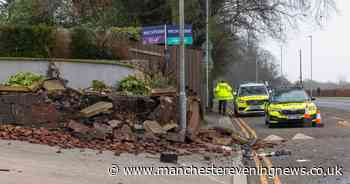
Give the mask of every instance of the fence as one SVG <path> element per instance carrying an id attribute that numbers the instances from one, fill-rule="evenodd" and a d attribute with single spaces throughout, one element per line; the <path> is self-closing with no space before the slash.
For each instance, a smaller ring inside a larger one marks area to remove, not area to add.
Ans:
<path id="1" fill-rule="evenodd" d="M 151 68 L 155 71 L 164 71 L 169 76 L 175 76 L 178 85 L 180 75 L 179 66 L 179 60 L 180 62 L 179 54 L 180 48 L 175 46 L 168 47 L 170 55 L 170 62 L 166 66 L 165 59 L 165 50 L 164 46 L 154 45 L 144 45 L 140 43 L 134 43 L 130 44 L 129 53 L 129 59 L 134 59 L 141 60 L 150 61 Z M 186 85 L 187 91 L 192 94 L 200 96 L 203 103 L 205 104 L 204 92 L 201 89 L 202 77 L 201 72 L 203 55 L 202 51 L 197 50 L 193 49 L 186 49 L 185 51 Z"/>
<path id="2" fill-rule="evenodd" d="M 313 91 L 313 96 L 320 97 L 350 97 L 350 89 L 322 89 L 318 91 L 318 90 Z"/>

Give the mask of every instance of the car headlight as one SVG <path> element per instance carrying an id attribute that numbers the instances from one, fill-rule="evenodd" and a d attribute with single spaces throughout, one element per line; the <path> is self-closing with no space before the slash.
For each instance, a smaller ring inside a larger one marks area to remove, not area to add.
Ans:
<path id="1" fill-rule="evenodd" d="M 246 101 L 240 100 L 239 103 L 244 104 L 245 102 Z"/>
<path id="2" fill-rule="evenodd" d="M 305 111 L 306 109 L 306 114 L 313 114 L 317 112 L 317 107 L 315 106 L 310 106 L 306 107 Z"/>

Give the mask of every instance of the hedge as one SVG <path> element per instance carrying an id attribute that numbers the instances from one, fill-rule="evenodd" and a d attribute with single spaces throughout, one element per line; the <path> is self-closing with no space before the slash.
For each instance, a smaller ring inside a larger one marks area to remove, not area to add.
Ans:
<path id="1" fill-rule="evenodd" d="M 40 26 L 23 26 L 19 27 L 13 26 L 4 26 L 0 27 L 0 57 L 29 57 L 44 58 L 49 56 L 49 50 L 54 42 L 53 31 L 54 29 L 51 27 L 44 26 L 38 25 Z"/>
<path id="2" fill-rule="evenodd" d="M 72 55 L 72 58 L 77 59 L 102 59 L 98 57 L 98 49 L 95 42 L 95 37 L 94 32 L 86 28 L 81 27 L 77 27 L 72 30 L 70 47 Z"/>
<path id="3" fill-rule="evenodd" d="M 63 42 L 55 41 L 65 38 L 58 38 L 59 34 L 55 34 L 60 30 L 52 27 L 41 25 L 36 26 L 0 26 L 0 57 L 15 57 L 38 58 L 46 58 L 51 57 L 71 59 L 112 59 L 116 60 L 123 57 L 118 50 L 114 48 L 115 44 L 122 44 L 119 39 L 114 38 L 124 38 L 121 40 L 129 40 L 136 41 L 140 40 L 140 28 L 135 28 L 131 27 L 121 28 L 114 27 L 106 32 L 100 32 L 84 27 L 76 27 L 69 30 L 69 41 Z M 61 51 L 62 48 L 67 48 L 69 52 L 55 52 L 57 51 Z M 55 53 L 69 53 L 64 55 L 58 55 Z"/>

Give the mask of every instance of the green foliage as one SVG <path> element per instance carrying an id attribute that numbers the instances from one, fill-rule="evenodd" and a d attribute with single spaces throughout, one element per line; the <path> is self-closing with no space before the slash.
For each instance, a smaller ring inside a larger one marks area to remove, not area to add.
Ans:
<path id="1" fill-rule="evenodd" d="M 120 91 L 124 92 L 129 95 L 148 95 L 150 91 L 150 89 L 146 84 L 144 81 L 138 79 L 134 76 L 128 76 L 119 82 L 118 89 Z"/>
<path id="2" fill-rule="evenodd" d="M 98 49 L 96 45 L 96 40 L 95 33 L 91 30 L 87 28 L 81 27 L 77 27 L 72 30 L 72 35 L 71 39 L 72 39 L 70 47 L 71 47 L 72 57 L 75 59 L 97 59 L 98 57 Z"/>
<path id="3" fill-rule="evenodd" d="M 105 89 L 107 89 L 107 85 L 102 81 L 97 80 L 93 80 L 92 82 L 92 86 L 93 90 L 97 91 L 101 91 Z"/>
<path id="4" fill-rule="evenodd" d="M 125 26 L 130 24 L 128 15 L 128 11 L 124 7 L 120 0 L 110 0 L 106 1 L 81 1 L 75 4 L 81 8 L 77 10 L 81 13 L 75 18 L 79 18 L 77 24 L 86 26 L 91 28 L 95 28 L 99 29 L 106 30 L 111 27 L 116 26 Z"/>
<path id="5" fill-rule="evenodd" d="M 110 31 L 111 31 L 113 37 L 120 38 L 127 38 L 131 40 L 139 41 L 141 38 L 141 28 L 137 27 L 125 27 L 121 28 L 117 27 L 112 27 Z"/>
<path id="6" fill-rule="evenodd" d="M 172 86 L 176 85 L 175 84 L 175 80 L 171 77 L 166 77 L 159 75 L 157 75 L 149 79 L 148 80 L 149 86 L 152 88 L 166 88 Z"/>
<path id="7" fill-rule="evenodd" d="M 52 33 L 54 28 L 42 25 L 37 26 L 4 26 L 0 27 L 0 57 L 29 57 L 44 58 L 49 56 L 49 51 L 54 42 L 53 35 Z"/>
<path id="8" fill-rule="evenodd" d="M 5 85 L 14 86 L 29 86 L 33 84 L 34 82 L 41 81 L 45 78 L 44 77 L 40 75 L 34 73 L 28 72 L 20 72 L 16 74 L 12 76 L 11 76 L 5 84 Z"/>

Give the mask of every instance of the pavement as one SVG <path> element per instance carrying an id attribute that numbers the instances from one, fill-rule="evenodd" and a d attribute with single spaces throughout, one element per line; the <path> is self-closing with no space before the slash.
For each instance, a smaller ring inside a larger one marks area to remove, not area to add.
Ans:
<path id="1" fill-rule="evenodd" d="M 108 151 L 102 152 L 87 149 L 83 150 L 79 149 L 62 150 L 56 147 L 51 147 L 44 145 L 31 144 L 26 142 L 0 140 L 0 183 L 9 184 L 36 184 L 40 183 L 61 184 L 94 184 L 98 183 L 105 184 L 140 184 L 138 183 L 149 184 L 159 183 L 166 184 L 195 184 L 199 183 L 206 184 L 243 184 L 247 183 L 247 178 L 238 176 L 219 176 L 215 175 L 201 176 L 192 175 L 188 176 L 180 176 L 173 174 L 165 176 L 160 175 L 154 176 L 147 176 L 143 174 L 140 176 L 129 176 L 124 173 L 124 168 L 139 167 L 155 168 L 162 167 L 175 168 L 193 166 L 200 167 L 210 167 L 213 165 L 223 167 L 242 167 L 242 155 L 239 151 L 231 157 L 224 157 L 220 154 L 212 153 L 194 154 L 187 156 L 180 156 L 177 164 L 167 164 L 159 162 L 159 155 L 142 154 L 138 155 L 123 154 L 115 157 L 114 153 Z M 210 126 L 217 124 L 228 125 L 230 119 L 226 117 L 218 116 L 214 113 L 207 116 L 207 125 Z M 115 176 L 111 176 L 115 171 L 119 171 Z M 205 154 L 210 160 L 204 158 Z"/>
<path id="2" fill-rule="evenodd" d="M 91 150 L 81 150 L 77 149 L 69 150 L 61 150 L 57 153 L 59 149 L 43 145 L 38 145 L 15 141 L 6 141 L 2 140 L 0 143 L 0 182 L 6 184 L 36 184 L 40 183 L 61 184 L 94 184 L 98 183 L 105 184 L 132 184 L 137 183 L 150 184 L 159 183 L 172 184 L 181 183 L 186 184 L 190 183 L 219 184 L 232 184 L 234 178 L 227 176 L 134 176 L 127 176 L 123 174 L 123 168 L 140 166 L 147 167 L 175 167 L 188 166 L 207 167 L 213 165 L 230 166 L 237 161 L 213 155 L 211 161 L 204 160 L 202 155 L 195 155 L 180 157 L 177 164 L 167 164 L 159 162 L 159 155 L 146 155 L 148 154 L 134 155 L 124 154 L 120 156 L 116 156 L 111 152 L 105 152 L 101 153 Z M 111 176 L 109 172 L 109 168 L 113 168 L 112 164 L 117 164 L 120 170 L 117 176 Z M 10 171 L 1 171 L 8 169 Z"/>
<path id="3" fill-rule="evenodd" d="M 325 169 L 332 167 L 340 167 L 343 174 L 342 176 L 336 176 L 324 175 L 320 176 L 282 175 L 280 177 L 281 183 L 296 184 L 306 183 L 311 184 L 350 184 L 350 147 L 348 146 L 350 142 L 350 116 L 349 109 L 346 109 L 347 102 L 342 102 L 327 100 L 321 100 L 321 105 L 322 120 L 325 125 L 325 128 L 307 128 L 290 125 L 276 128 L 268 128 L 264 122 L 264 117 L 244 117 L 240 118 L 256 131 L 259 139 L 262 140 L 269 136 L 278 137 L 283 139 L 287 142 L 282 143 L 278 141 L 278 145 L 271 149 L 260 150 L 257 152 L 266 153 L 284 150 L 291 151 L 291 155 L 283 156 L 272 156 L 271 159 L 273 167 L 290 168 L 299 168 L 304 167 L 308 169 L 314 167 L 321 167 Z M 248 183 L 253 184 L 258 184 L 263 183 L 258 176 L 252 176 L 248 178 Z M 330 103 L 344 104 L 346 105 L 340 107 L 345 109 L 344 110 L 332 108 L 334 106 L 329 106 Z M 254 167 L 255 166 L 254 162 L 250 160 L 246 166 Z M 269 183 L 273 183 L 270 177 L 269 179 Z"/>

